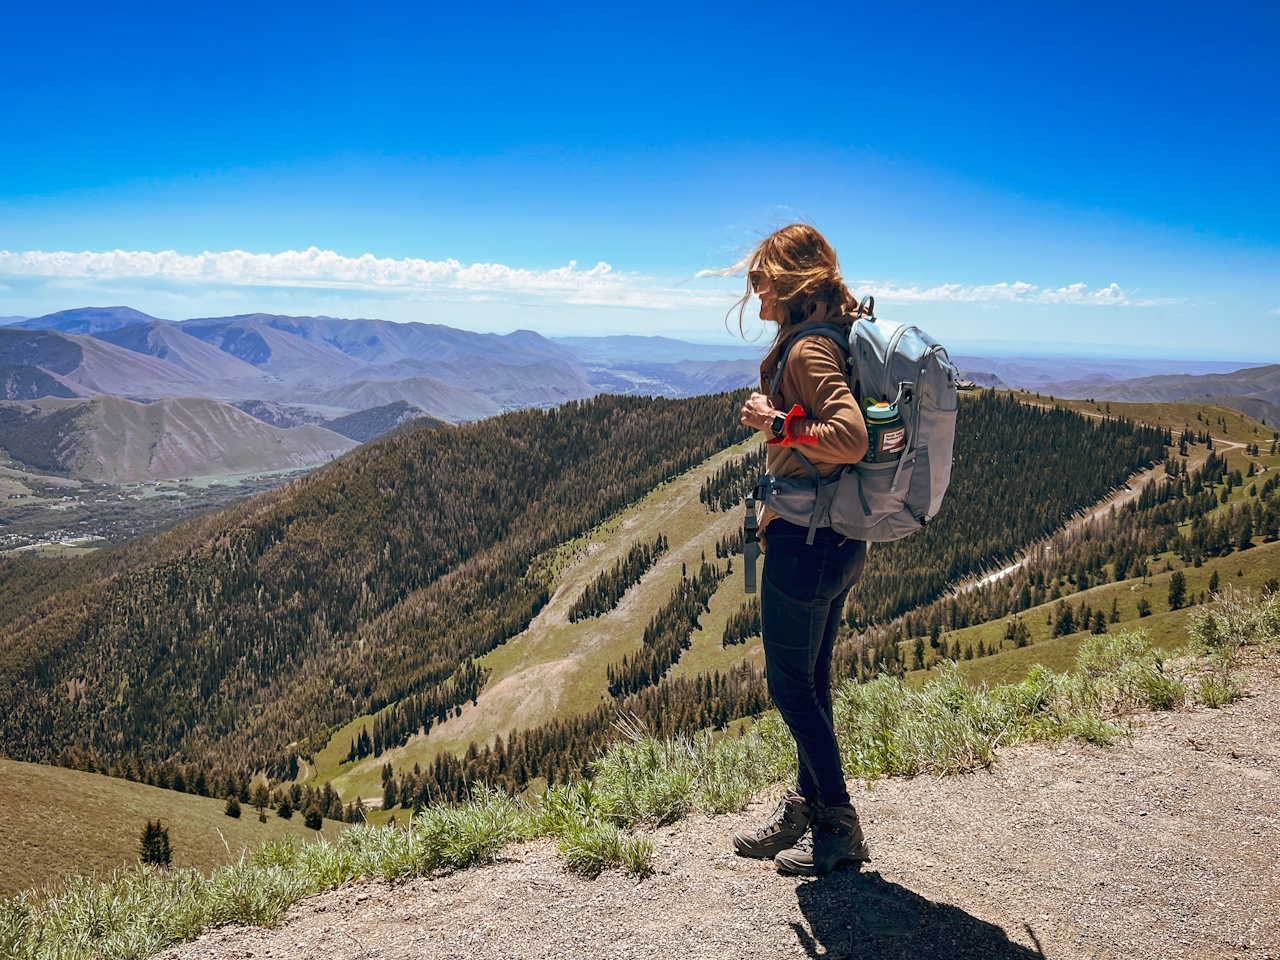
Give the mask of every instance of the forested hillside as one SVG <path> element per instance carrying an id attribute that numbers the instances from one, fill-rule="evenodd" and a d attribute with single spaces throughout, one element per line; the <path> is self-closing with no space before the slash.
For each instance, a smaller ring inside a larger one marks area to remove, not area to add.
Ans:
<path id="1" fill-rule="evenodd" d="M 1166 458 L 1164 444 L 1173 442 L 1167 432 L 1120 419 L 1090 419 L 1060 407 L 1048 409 L 1020 403 L 1010 395 L 988 391 L 965 405 L 957 421 L 951 486 L 938 517 L 922 532 L 893 544 L 878 545 L 870 551 L 864 577 L 847 611 L 854 626 L 887 621 L 940 596 L 947 585 L 1008 562 L 1029 544 L 1053 532 L 1083 507 L 1099 500 L 1133 474 Z"/>
<path id="2" fill-rule="evenodd" d="M 474 694 L 471 660 L 523 629 L 547 598 L 546 572 L 530 565 L 541 552 L 583 532 L 662 482 L 748 435 L 737 418 L 741 394 L 725 394 L 674 401 L 607 396 L 546 411 L 524 411 L 461 427 L 421 431 L 368 445 L 333 466 L 227 513 L 192 523 L 111 554 L 54 566 L 21 557 L 0 562 L 0 585 L 44 583 L 46 596 L 18 602 L 0 627 L 0 748 L 14 758 L 51 761 L 70 755 L 75 765 L 137 775 L 136 767 L 180 756 L 221 769 L 265 766 L 280 775 L 339 723 L 415 694 L 436 701 L 441 711 Z"/>
<path id="3" fill-rule="evenodd" d="M 348 720 L 375 713 L 371 742 L 356 757 L 378 754 L 474 701 L 489 678 L 476 659 L 524 630 L 555 588 L 554 549 L 586 532 L 662 483 L 749 435 L 736 420 L 741 393 L 676 401 L 604 397 L 547 411 L 525 411 L 466 426 L 422 431 L 375 442 L 317 474 L 236 508 L 101 556 L 54 564 L 25 558 L 0 562 L 0 746 L 11 756 L 170 782 L 183 762 L 183 780 L 214 791 L 252 768 L 287 777 Z M 1164 455 L 1165 432 L 984 395 L 965 401 L 959 419 L 952 489 L 942 513 L 926 530 L 897 545 L 877 547 L 848 611 L 851 626 L 881 623 L 940 596 L 949 582 L 1001 562 Z M 668 677 L 730 565 L 706 564 L 673 592 L 667 608 L 656 609 L 639 651 L 616 659 L 600 706 L 455 757 L 445 756 L 398 788 L 407 796 L 454 796 L 476 776 L 516 786 L 537 775 L 555 779 L 579 773 L 600 746 L 618 735 L 613 723 L 621 711 L 668 735 L 751 715 L 767 702 L 762 679 L 749 663 L 718 674 Z M 754 477 L 758 452 L 720 471 L 700 493 L 708 521 L 737 502 Z M 610 568 L 585 616 L 603 616 L 667 541 L 635 556 L 636 571 Z M 741 550 L 740 537 L 729 537 L 714 551 L 719 559 Z"/>
<path id="4" fill-rule="evenodd" d="M 990 392 L 966 400 L 960 412 L 952 487 L 941 515 L 924 531 L 896 545 L 875 545 L 866 575 L 846 606 L 849 625 L 838 644 L 836 669 L 843 677 L 877 670 L 876 664 L 901 671 L 897 645 L 905 626 L 884 627 L 898 612 L 940 597 L 949 583 L 1000 563 L 1024 549 L 1137 472 L 1164 458 L 1167 432 L 1119 420 L 1095 420 L 1065 410 L 1025 405 Z M 692 677 L 664 676 L 667 662 L 677 661 L 704 609 L 701 589 L 726 573 L 727 567 L 705 565 L 696 575 L 692 570 L 645 631 L 639 651 L 621 659 L 608 673 L 610 699 L 586 714 L 554 720 L 469 749 L 460 757 L 440 753 L 428 766 L 396 771 L 384 799 L 408 805 L 426 803 L 430 797 L 461 798 L 476 779 L 517 790 L 537 776 L 555 782 L 584 773 L 591 758 L 606 744 L 622 736 L 617 718 L 669 737 L 751 715 L 769 700 L 762 672 L 749 663 Z M 754 482 L 758 451 L 719 467 L 698 493 L 710 516 L 736 505 Z M 725 623 L 723 643 L 732 647 L 759 630 L 759 606 L 750 600 Z M 717 557 L 742 550 L 737 537 L 715 548 Z M 944 611 L 955 600 L 935 602 Z"/>
<path id="5" fill-rule="evenodd" d="M 1059 407 L 1047 408 L 1020 402 L 1008 394 L 985 391 L 963 403 L 957 422 L 951 483 L 940 513 L 923 531 L 894 544 L 876 544 L 870 551 L 866 571 L 848 607 L 850 623 L 856 627 L 885 622 L 941 596 L 947 585 L 1006 562 L 1030 544 L 1056 530 L 1075 513 L 1124 483 L 1128 477 L 1165 458 L 1164 444 L 1174 442 L 1169 432 L 1116 418 L 1092 419 Z M 699 494 L 713 512 L 739 503 L 759 475 L 763 456 L 755 454 L 723 467 Z"/>

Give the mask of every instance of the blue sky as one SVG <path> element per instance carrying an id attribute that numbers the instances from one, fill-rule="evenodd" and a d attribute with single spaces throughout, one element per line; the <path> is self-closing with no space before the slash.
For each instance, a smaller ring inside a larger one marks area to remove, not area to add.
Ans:
<path id="1" fill-rule="evenodd" d="M 259 311 L 432 320 L 488 331 L 531 327 L 547 333 L 661 333 L 708 341 L 724 336 L 724 314 L 739 282 L 696 274 L 729 264 L 761 233 L 797 217 L 812 221 L 836 243 L 850 285 L 877 293 L 881 316 L 918 323 L 945 340 L 1078 344 L 1084 352 L 1280 359 L 1280 57 L 1280 9 L 1273 4 L 859 5 L 448 6 L 308 3 L 265 5 L 30 5 L 6 12 L 7 56 L 0 74 L 0 315 L 31 315 L 83 304 L 126 303 L 167 318 Z"/>

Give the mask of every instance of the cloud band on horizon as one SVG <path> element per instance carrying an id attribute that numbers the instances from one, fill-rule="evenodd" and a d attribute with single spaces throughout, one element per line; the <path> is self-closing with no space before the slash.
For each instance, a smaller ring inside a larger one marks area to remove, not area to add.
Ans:
<path id="1" fill-rule="evenodd" d="M 244 287 L 283 287 L 335 290 L 402 292 L 418 296 L 434 293 L 480 299 L 515 296 L 558 301 L 567 305 L 627 307 L 658 310 L 723 305 L 740 295 L 737 289 L 670 285 L 636 272 L 619 272 L 603 260 L 590 269 L 579 269 L 575 261 L 551 270 L 535 270 L 490 263 L 464 264 L 452 258 L 443 260 L 377 258 L 370 254 L 352 258 L 312 247 L 305 250 L 260 255 L 239 250 L 186 255 L 174 251 L 46 252 L 0 252 L 0 277 L 35 280 L 130 282 L 147 281 Z M 883 303 L 943 302 L 1002 302 L 1109 306 L 1124 305 L 1148 306 L 1171 301 L 1132 300 L 1117 283 L 1091 290 L 1083 282 L 1050 289 L 1020 281 L 981 285 L 944 284 L 926 288 L 860 280 L 852 285 L 860 296 L 870 294 Z M 722 271 L 700 271 L 695 277 L 726 279 Z"/>

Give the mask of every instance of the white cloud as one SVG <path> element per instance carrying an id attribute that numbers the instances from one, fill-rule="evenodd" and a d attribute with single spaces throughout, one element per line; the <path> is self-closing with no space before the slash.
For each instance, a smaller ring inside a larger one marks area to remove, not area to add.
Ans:
<path id="1" fill-rule="evenodd" d="M 1280 315 L 1280 307 L 1273 309 L 1268 312 L 1275 315 Z"/>
<path id="2" fill-rule="evenodd" d="M 1042 288 L 1036 285 L 1020 281 L 971 286 L 956 284 L 945 284 L 923 289 L 917 286 L 906 287 L 867 280 L 861 280 L 852 285 L 859 296 L 870 294 L 878 300 L 886 302 L 966 302 L 999 301 L 1023 303 L 1103 305 L 1129 305 L 1134 303 L 1117 284 L 1111 283 L 1108 287 L 1090 290 L 1085 283 L 1076 283 L 1058 288 Z"/>
<path id="3" fill-rule="evenodd" d="M 578 305 L 637 307 L 662 309 L 706 303 L 723 304 L 726 292 L 665 287 L 637 273 L 618 273 L 604 261 L 584 270 L 572 261 L 566 266 L 543 271 L 515 268 L 489 262 L 464 265 L 456 260 L 380 259 L 368 254 L 353 259 L 313 247 L 305 251 L 287 251 L 277 254 L 254 254 L 239 250 L 190 256 L 171 251 L 57 252 L 32 251 L 23 253 L 0 251 L 0 276 L 32 279 L 161 283 L 256 287 L 289 287 L 309 289 L 451 294 L 473 299 L 528 297 Z"/>
<path id="4" fill-rule="evenodd" d="M 530 270 L 493 263 L 463 264 L 456 260 L 390 259 L 367 254 L 353 258 L 315 248 L 262 255 L 238 250 L 185 256 L 174 251 L 48 252 L 0 252 L 0 277 L 32 281 L 123 284 L 130 286 L 272 288 L 392 295 L 410 300 L 521 301 L 574 305 L 664 310 L 715 307 L 723 309 L 740 295 L 742 281 L 728 276 L 729 271 L 700 271 L 696 277 L 721 279 L 718 285 L 675 285 L 633 272 L 619 272 L 603 261 L 586 270 L 574 263 L 548 270 Z M 864 280 L 852 284 L 859 296 L 870 294 L 884 303 L 943 302 L 1005 302 L 1025 304 L 1121 305 L 1150 306 L 1170 301 L 1134 300 L 1117 284 L 1091 290 L 1082 282 L 1052 289 L 1021 281 L 980 285 L 944 284 L 927 288 Z"/>

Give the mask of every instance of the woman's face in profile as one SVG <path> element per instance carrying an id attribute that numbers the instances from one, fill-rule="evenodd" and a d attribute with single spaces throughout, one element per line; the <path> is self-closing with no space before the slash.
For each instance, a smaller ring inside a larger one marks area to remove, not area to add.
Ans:
<path id="1" fill-rule="evenodd" d="M 777 314 L 777 299 L 772 278 L 762 271 L 751 271 L 750 279 L 753 290 L 760 300 L 760 310 L 759 315 L 762 320 L 772 322 L 781 322 Z"/>

